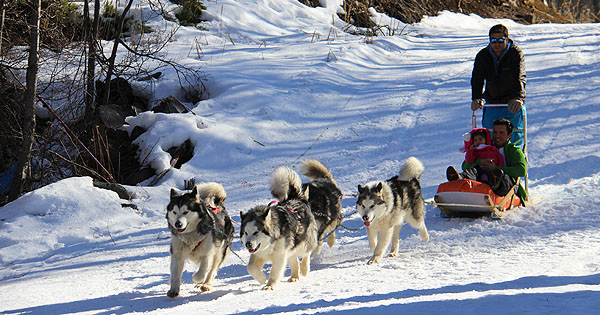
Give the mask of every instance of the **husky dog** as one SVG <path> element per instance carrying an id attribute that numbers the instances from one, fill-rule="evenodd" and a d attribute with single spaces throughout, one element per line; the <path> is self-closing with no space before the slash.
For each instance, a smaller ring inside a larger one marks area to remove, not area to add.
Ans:
<path id="1" fill-rule="evenodd" d="M 342 224 L 342 193 L 328 168 L 318 160 L 314 159 L 307 159 L 301 164 L 300 171 L 312 181 L 302 184 L 304 190 L 308 192 L 308 199 L 311 211 L 315 219 L 318 229 L 318 244 L 313 254 L 319 254 L 320 252 L 325 234 L 329 233 L 327 237 L 327 243 L 331 248 L 335 242 L 335 230 Z"/>
<path id="2" fill-rule="evenodd" d="M 396 257 L 399 246 L 399 233 L 405 219 L 412 226 L 418 230 L 423 241 L 427 242 L 429 237 L 425 223 L 425 208 L 420 186 L 419 179 L 424 169 L 422 163 L 414 157 L 409 157 L 401 169 L 400 174 L 386 181 L 376 181 L 370 182 L 363 186 L 358 184 L 359 195 L 357 201 L 357 211 L 361 216 L 366 227 L 370 248 L 374 253 L 368 264 L 378 263 L 381 259 L 391 240 L 392 246 L 389 256 Z"/>
<path id="3" fill-rule="evenodd" d="M 225 259 L 231 246 L 234 230 L 232 222 L 225 209 L 224 204 L 226 194 L 222 185 L 212 182 L 195 185 L 190 193 L 178 194 L 175 190 L 171 189 L 170 201 L 167 207 L 167 212 L 166 216 L 171 234 L 170 261 L 170 290 L 166 293 L 171 299 L 179 295 L 181 278 L 186 260 L 191 260 L 199 266 L 198 270 L 193 276 L 193 280 L 202 291 L 211 291 L 212 283 L 220 266 Z"/>
<path id="4" fill-rule="evenodd" d="M 256 206 L 246 213 L 240 212 L 241 224 L 240 235 L 242 243 L 251 254 L 247 269 L 250 275 L 261 284 L 267 284 L 262 290 L 273 290 L 278 284 L 285 270 L 286 262 L 290 262 L 291 276 L 288 281 L 293 282 L 300 280 L 300 272 L 306 277 L 310 269 L 310 255 L 317 245 L 317 227 L 309 206 L 306 192 L 302 190 L 302 184 L 299 175 L 288 167 L 279 166 L 273 173 L 271 177 L 271 192 L 279 201 L 266 206 Z M 270 276 L 267 282 L 267 276 L 261 271 L 266 261 L 272 261 L 272 266 Z M 302 257 L 301 265 L 297 257 Z"/>

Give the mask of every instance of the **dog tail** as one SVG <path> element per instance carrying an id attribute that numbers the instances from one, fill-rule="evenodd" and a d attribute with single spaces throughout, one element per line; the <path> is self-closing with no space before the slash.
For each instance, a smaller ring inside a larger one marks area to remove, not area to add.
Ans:
<path id="1" fill-rule="evenodd" d="M 304 161 L 300 167 L 300 171 L 312 181 L 321 178 L 325 178 L 329 180 L 337 187 L 337 184 L 328 168 L 322 163 L 318 160 L 314 159 L 308 159 Z"/>
<path id="2" fill-rule="evenodd" d="M 288 167 L 284 166 L 278 166 L 272 174 L 271 179 L 271 183 L 270 187 L 272 195 L 280 201 L 282 202 L 289 199 L 296 199 L 294 198 L 307 199 L 305 193 L 302 189 L 302 182 L 300 176 L 293 170 Z"/>
<path id="3" fill-rule="evenodd" d="M 417 158 L 413 157 L 409 157 L 405 162 L 400 171 L 399 179 L 403 181 L 409 181 L 413 178 L 419 180 L 421 175 L 424 170 L 424 166 Z"/>
<path id="4" fill-rule="evenodd" d="M 197 196 L 198 200 L 201 200 L 205 202 L 214 207 L 221 206 L 223 205 L 225 200 L 227 196 L 226 192 L 224 188 L 220 183 L 212 182 L 202 183 L 196 185 L 195 188 L 197 192 Z"/>

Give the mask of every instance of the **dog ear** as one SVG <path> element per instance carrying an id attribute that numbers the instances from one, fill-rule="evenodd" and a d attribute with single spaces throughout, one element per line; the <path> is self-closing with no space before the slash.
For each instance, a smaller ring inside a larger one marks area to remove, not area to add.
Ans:
<path id="1" fill-rule="evenodd" d="M 375 188 L 376 191 L 379 192 L 381 191 L 383 187 L 383 183 L 381 182 L 379 182 Z"/>
<path id="2" fill-rule="evenodd" d="M 308 200 L 309 198 L 309 190 L 310 186 L 308 185 L 307 184 L 302 194 L 302 199 Z"/>
<path id="3" fill-rule="evenodd" d="M 180 195 L 172 188 L 170 192 L 170 198 L 172 199 Z"/>
<path id="4" fill-rule="evenodd" d="M 240 211 L 240 221 L 243 221 L 244 215 L 243 211 Z"/>
<path id="5" fill-rule="evenodd" d="M 200 200 L 199 195 L 198 187 L 199 186 L 195 185 L 192 190 L 191 194 L 195 197 L 196 202 L 198 202 Z"/>
<path id="6" fill-rule="evenodd" d="M 264 222 L 265 227 L 266 226 L 270 226 L 271 224 L 271 209 L 269 206 L 266 211 Z"/>
<path id="7" fill-rule="evenodd" d="M 366 188 L 360 184 L 358 186 L 358 191 L 359 193 L 363 193 L 364 192 Z"/>

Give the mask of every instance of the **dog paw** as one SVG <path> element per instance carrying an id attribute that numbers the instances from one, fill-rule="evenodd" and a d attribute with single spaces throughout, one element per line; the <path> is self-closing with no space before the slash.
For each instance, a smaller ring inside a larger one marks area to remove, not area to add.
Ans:
<path id="1" fill-rule="evenodd" d="M 265 291 L 270 291 L 274 290 L 274 286 L 270 285 L 267 285 L 261 289 Z"/>
<path id="2" fill-rule="evenodd" d="M 167 292 L 167 296 L 170 298 L 174 298 L 178 296 L 179 295 L 179 291 L 175 290 L 170 290 Z"/>
<path id="3" fill-rule="evenodd" d="M 396 257 L 397 255 L 397 253 L 389 253 L 388 257 Z"/>
<path id="4" fill-rule="evenodd" d="M 371 258 L 367 263 L 369 265 L 376 263 L 380 263 L 379 262 L 381 258 L 382 257 L 377 257 L 375 256 Z"/>
<path id="5" fill-rule="evenodd" d="M 298 282 L 300 280 L 299 277 L 291 277 L 286 281 L 291 282 Z"/>
<path id="6" fill-rule="evenodd" d="M 212 290 L 212 285 L 208 284 L 197 284 L 196 283 L 195 288 L 199 288 L 202 292 L 207 292 Z"/>

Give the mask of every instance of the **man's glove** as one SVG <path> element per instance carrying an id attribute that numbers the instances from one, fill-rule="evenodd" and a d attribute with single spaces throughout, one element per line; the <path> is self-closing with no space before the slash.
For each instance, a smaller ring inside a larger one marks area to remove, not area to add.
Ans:
<path id="1" fill-rule="evenodd" d="M 472 102 L 471 107 L 473 111 L 475 111 L 482 108 L 483 106 L 483 100 L 481 99 L 474 99 Z"/>
<path id="2" fill-rule="evenodd" d="M 520 111 L 523 104 L 523 102 L 521 99 L 515 98 L 517 99 L 513 99 L 508 102 L 508 110 L 512 113 L 516 113 Z"/>

